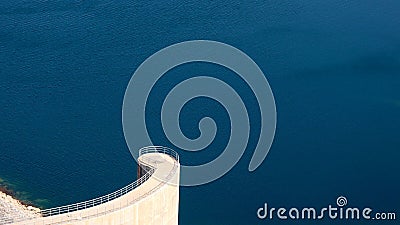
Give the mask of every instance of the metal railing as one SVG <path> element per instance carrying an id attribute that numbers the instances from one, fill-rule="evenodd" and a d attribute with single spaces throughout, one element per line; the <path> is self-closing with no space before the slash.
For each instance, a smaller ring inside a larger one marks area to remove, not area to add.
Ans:
<path id="1" fill-rule="evenodd" d="M 97 198 L 82 202 L 64 206 L 41 210 L 41 215 L 44 217 L 62 214 L 72 212 L 89 208 L 108 202 L 120 197 L 126 194 L 142 184 L 143 183 L 149 179 L 154 172 L 156 168 L 150 168 L 150 170 L 146 172 L 146 174 L 141 177 L 137 180 L 130 184 L 118 190 L 104 196 L 99 197 Z"/>
<path id="2" fill-rule="evenodd" d="M 106 195 L 97 198 L 82 202 L 68 205 L 42 210 L 40 212 L 43 217 L 53 216 L 68 213 L 85 209 L 97 206 L 108 202 L 118 198 L 128 193 L 136 188 L 142 184 L 150 178 L 153 174 L 156 168 L 155 168 L 150 165 L 149 170 L 142 176 L 137 180 L 130 184 L 118 190 Z M 141 156 L 150 153 L 160 153 L 167 154 L 178 162 L 179 162 L 179 155 L 173 150 L 169 148 L 161 146 L 147 146 L 149 147 L 144 147 L 139 150 L 139 156 Z M 26 219 L 20 219 L 16 218 L 12 219 L 0 219 L 0 224 L 5 224 L 24 221 Z M 171 172 L 174 173 L 176 169 L 176 165 L 174 165 L 174 170 Z"/>
<path id="3" fill-rule="evenodd" d="M 144 147 L 139 150 L 139 156 L 141 156 L 145 154 L 152 153 L 163 153 L 170 156 L 178 162 L 179 162 L 179 156 L 177 152 L 167 147 L 161 146 L 146 146 L 148 147 Z"/>

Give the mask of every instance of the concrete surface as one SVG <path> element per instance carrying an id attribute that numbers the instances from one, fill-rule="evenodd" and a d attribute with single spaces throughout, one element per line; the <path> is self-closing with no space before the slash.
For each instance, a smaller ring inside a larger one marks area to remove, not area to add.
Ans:
<path id="1" fill-rule="evenodd" d="M 168 155 L 161 153 L 148 153 L 139 157 L 139 164 L 155 168 L 153 175 L 146 181 L 138 187 L 124 195 L 111 201 L 89 208 L 73 212 L 52 216 L 39 218 L 32 220 L 15 223 L 17 225 L 37 225 L 54 224 L 77 225 L 178 225 L 179 197 L 179 188 L 180 166 L 179 162 Z"/>

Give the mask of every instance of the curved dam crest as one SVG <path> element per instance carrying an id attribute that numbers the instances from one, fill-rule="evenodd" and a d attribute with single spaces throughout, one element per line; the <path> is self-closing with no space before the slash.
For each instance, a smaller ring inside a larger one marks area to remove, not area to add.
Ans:
<path id="1" fill-rule="evenodd" d="M 111 194 L 84 202 L 43 210 L 41 212 L 42 217 L 28 220 L 25 218 L 21 219 L 15 218 L 13 221 L 0 219 L 0 224 L 31 225 L 48 225 L 53 224 L 76 225 L 89 225 L 93 224 L 100 225 L 116 224 L 125 225 L 178 225 L 179 203 L 179 190 L 180 168 L 179 157 L 177 153 L 169 148 L 158 146 L 152 146 L 140 149 L 138 158 L 139 166 L 138 173 L 141 178 L 131 184 Z"/>

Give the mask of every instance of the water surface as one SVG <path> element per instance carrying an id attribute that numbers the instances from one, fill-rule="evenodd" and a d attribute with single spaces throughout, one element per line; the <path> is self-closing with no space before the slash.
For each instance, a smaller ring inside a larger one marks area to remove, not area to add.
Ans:
<path id="1" fill-rule="evenodd" d="M 221 41 L 237 47 L 254 59 L 267 76 L 276 98 L 278 118 L 276 139 L 265 162 L 253 174 L 247 171 L 259 130 L 260 119 L 255 99 L 244 82 L 229 71 L 218 66 L 199 63 L 184 65 L 169 72 L 157 85 L 159 89 L 151 95 L 149 109 L 151 134 L 156 143 L 172 147 L 163 134 L 157 116 L 163 98 L 170 88 L 184 78 L 206 74 L 222 79 L 233 86 L 244 99 L 249 110 L 252 127 L 249 145 L 244 156 L 237 166 L 220 180 L 200 187 L 181 188 L 180 225 L 216 224 L 244 225 L 251 224 L 285 223 L 281 221 L 258 221 L 255 211 L 266 202 L 278 206 L 323 206 L 334 203 L 338 195 L 345 195 L 352 205 L 368 205 L 382 211 L 398 211 L 400 181 L 399 177 L 400 77 L 400 4 L 396 1 L 309 1 L 305 2 L 283 1 L 125 1 L 78 1 L 74 0 L 54 1 L 3 0 L 0 4 L 0 177 L 23 197 L 45 208 L 84 200 L 108 193 L 131 182 L 136 177 L 136 165 L 126 146 L 121 126 L 121 110 L 124 91 L 133 72 L 147 57 L 162 48 L 174 43 L 196 39 L 207 39 Z M 196 123 L 205 116 L 213 117 L 219 126 L 217 137 L 210 147 L 195 155 L 180 151 L 183 163 L 194 164 L 208 161 L 218 155 L 226 145 L 230 133 L 229 118 L 220 103 L 200 97 L 187 105 L 181 113 L 181 127 L 188 137 L 195 138 L 200 134 Z"/>

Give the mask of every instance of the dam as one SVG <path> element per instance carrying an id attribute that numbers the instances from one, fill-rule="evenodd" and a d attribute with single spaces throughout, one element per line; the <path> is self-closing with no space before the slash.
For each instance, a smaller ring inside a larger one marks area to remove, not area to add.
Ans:
<path id="1" fill-rule="evenodd" d="M 166 147 L 158 146 L 150 146 L 139 149 L 138 168 L 138 180 L 114 192 L 104 196 L 90 200 L 65 206 L 57 207 L 40 211 L 41 217 L 33 219 L 25 220 L 16 218 L 8 221 L 5 221 L 0 218 L 0 224 L 31 225 L 54 225 L 58 224 L 71 225 L 178 225 L 179 201 L 179 186 L 180 170 L 179 155 L 173 150 Z"/>

